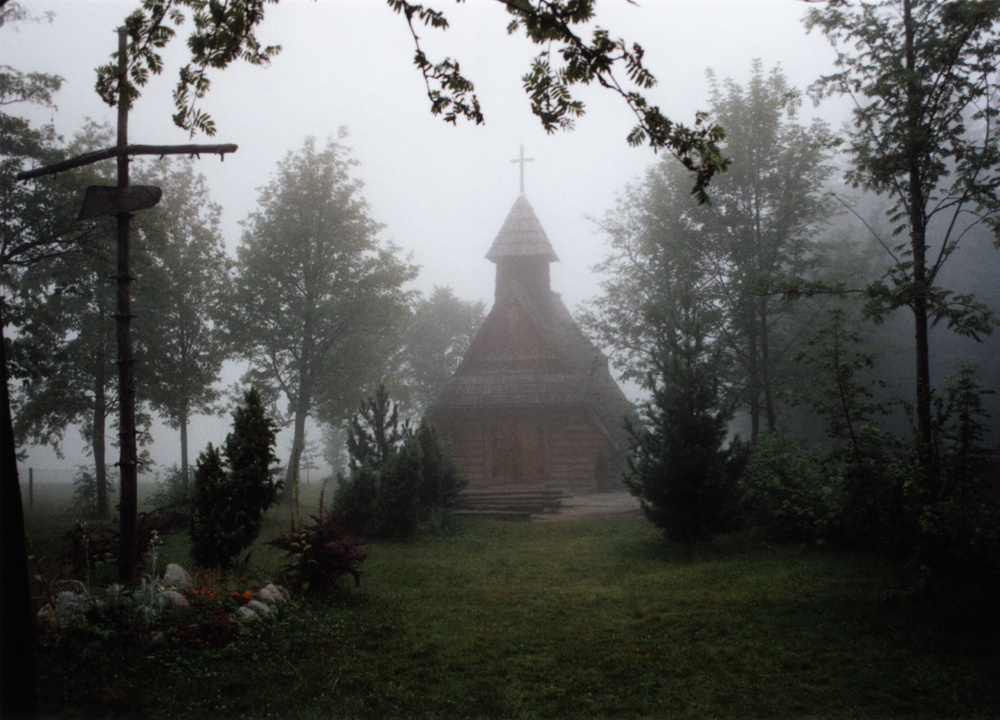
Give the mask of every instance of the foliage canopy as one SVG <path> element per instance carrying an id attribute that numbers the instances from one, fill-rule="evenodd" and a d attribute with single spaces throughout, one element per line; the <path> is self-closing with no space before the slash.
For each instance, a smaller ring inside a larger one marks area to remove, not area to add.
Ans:
<path id="1" fill-rule="evenodd" d="M 521 33 L 541 49 L 522 79 L 533 112 L 548 132 L 573 127 L 573 121 L 584 114 L 585 104 L 572 94 L 577 86 L 596 84 L 622 99 L 638 121 L 626 138 L 631 145 L 645 144 L 672 153 L 695 177 L 694 193 L 703 201 L 709 180 L 727 164 L 716 146 L 724 131 L 700 112 L 690 127 L 672 121 L 644 95 L 657 81 L 644 64 L 644 48 L 614 36 L 606 29 L 595 26 L 589 39 L 581 31 L 594 19 L 596 0 L 497 0 L 512 18 L 506 27 L 509 34 Z M 189 16 L 194 27 L 187 38 L 190 60 L 180 68 L 174 92 L 175 124 L 192 132 L 215 133 L 214 121 L 199 105 L 211 86 L 210 71 L 221 70 L 240 59 L 254 65 L 267 65 L 282 48 L 278 45 L 262 45 L 257 36 L 268 6 L 280 0 L 231 0 L 223 4 L 201 0 L 145 0 L 124 20 L 128 35 L 126 84 L 121 88 L 117 52 L 111 62 L 98 68 L 97 92 L 105 102 L 114 106 L 120 93 L 130 105 L 152 76 L 164 72 L 162 52 Z M 450 25 L 444 12 L 407 0 L 387 0 L 389 8 L 406 20 L 415 46 L 414 63 L 425 81 L 431 112 L 454 124 L 460 118 L 481 124 L 485 119 L 472 81 L 463 75 L 459 61 L 450 57 L 434 62 L 421 47 L 418 27 L 446 30 Z"/>

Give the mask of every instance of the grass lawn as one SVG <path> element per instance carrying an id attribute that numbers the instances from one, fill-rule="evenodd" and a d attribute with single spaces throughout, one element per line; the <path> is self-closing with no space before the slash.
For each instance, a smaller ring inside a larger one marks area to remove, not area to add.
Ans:
<path id="1" fill-rule="evenodd" d="M 983 639 L 949 637 L 904 617 L 883 599 L 892 582 L 877 562 L 803 548 L 770 548 L 731 539 L 691 552 L 668 546 L 644 519 L 625 518 L 539 523 L 463 522 L 442 537 L 424 536 L 409 544 L 370 543 L 361 588 L 348 596 L 313 600 L 300 598 L 282 620 L 258 625 L 228 647 L 203 650 L 160 649 L 152 646 L 113 649 L 64 646 L 40 655 L 43 717 L 92 716 L 100 695 L 122 716 L 348 718 L 366 717 L 783 718 L 985 717 L 1000 714 L 1000 652 Z M 287 510 L 275 510 L 265 534 L 272 535 L 287 525 Z M 276 556 L 260 548 L 253 557 L 273 569 Z M 184 541 L 175 539 L 166 549 L 182 560 Z"/>

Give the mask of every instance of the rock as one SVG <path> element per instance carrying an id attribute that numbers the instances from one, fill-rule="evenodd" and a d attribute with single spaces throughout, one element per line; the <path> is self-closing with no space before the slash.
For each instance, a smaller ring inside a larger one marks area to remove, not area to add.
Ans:
<path id="1" fill-rule="evenodd" d="M 262 588 L 258 594 L 260 600 L 265 603 L 272 605 L 284 604 L 288 602 L 288 594 L 282 587 L 269 583 Z"/>
<path id="2" fill-rule="evenodd" d="M 162 599 L 166 601 L 167 606 L 173 608 L 184 608 L 189 607 L 189 602 L 181 593 L 174 590 L 165 590 L 160 593 Z"/>
<path id="3" fill-rule="evenodd" d="M 249 608 L 258 615 L 268 616 L 272 615 L 274 611 L 273 607 L 258 600 L 250 600 L 245 607 Z"/>
<path id="4" fill-rule="evenodd" d="M 181 591 L 189 589 L 193 586 L 193 581 L 191 576 L 180 564 L 171 563 L 166 566 L 163 572 L 162 580 L 162 584 L 166 587 L 172 588 Z"/>
<path id="5" fill-rule="evenodd" d="M 257 614 L 252 609 L 247 606 L 240 606 L 237 611 L 238 619 L 245 621 L 253 621 L 259 619 Z"/>
<path id="6" fill-rule="evenodd" d="M 39 609 L 36 618 L 36 622 L 39 627 L 43 629 L 56 629 L 58 625 L 53 606 L 49 603 L 47 603 Z"/>
<path id="7" fill-rule="evenodd" d="M 57 594 L 63 592 L 70 592 L 77 595 L 86 596 L 87 592 L 86 588 L 82 582 L 78 580 L 60 580 L 53 583 L 53 589 Z"/>
<path id="8" fill-rule="evenodd" d="M 61 591 L 56 596 L 56 606 L 58 613 L 58 620 L 63 626 L 80 625 L 87 623 L 85 614 L 91 610 L 91 606 L 86 596 L 69 591 Z"/>
<path id="9" fill-rule="evenodd" d="M 92 609 L 85 595 L 82 595 L 66 590 L 57 594 L 55 598 L 55 607 L 49 602 L 39 610 L 36 616 L 36 622 L 41 629 L 57 629 L 60 624 L 64 627 L 88 624 L 85 614 Z"/>

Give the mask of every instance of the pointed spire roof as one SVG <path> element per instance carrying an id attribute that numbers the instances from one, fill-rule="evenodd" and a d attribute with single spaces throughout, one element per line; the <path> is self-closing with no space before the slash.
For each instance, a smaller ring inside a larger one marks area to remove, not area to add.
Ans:
<path id="1" fill-rule="evenodd" d="M 548 262 L 557 262 L 558 259 L 542 227 L 525 195 L 521 194 L 515 202 L 486 256 L 487 259 L 493 262 L 508 258 L 542 257 Z"/>

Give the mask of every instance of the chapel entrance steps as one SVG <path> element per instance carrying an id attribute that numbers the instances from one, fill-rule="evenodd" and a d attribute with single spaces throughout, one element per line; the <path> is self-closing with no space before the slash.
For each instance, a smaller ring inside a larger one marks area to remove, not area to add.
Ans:
<path id="1" fill-rule="evenodd" d="M 533 486 L 513 486 L 502 488 L 476 488 L 466 489 L 459 493 L 454 514 L 460 516 L 507 520 L 529 521 L 533 515 L 550 515 L 559 513 L 564 500 L 571 498 L 571 494 L 561 489 Z"/>

